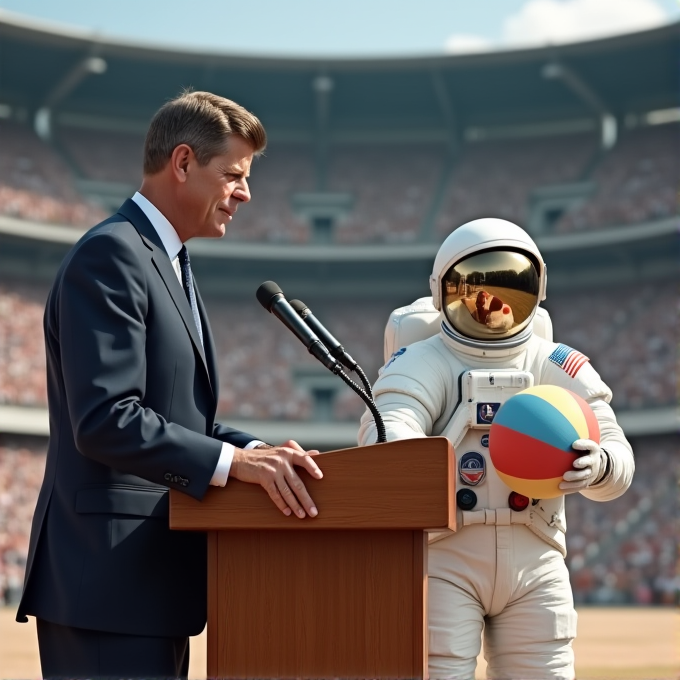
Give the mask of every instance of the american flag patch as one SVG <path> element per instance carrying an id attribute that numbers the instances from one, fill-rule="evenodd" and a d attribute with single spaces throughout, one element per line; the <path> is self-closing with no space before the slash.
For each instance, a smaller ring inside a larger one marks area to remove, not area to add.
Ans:
<path id="1" fill-rule="evenodd" d="M 570 377 L 574 378 L 582 366 L 589 361 L 588 357 L 566 345 L 560 344 L 552 353 L 549 357 L 549 360 L 564 370 Z"/>

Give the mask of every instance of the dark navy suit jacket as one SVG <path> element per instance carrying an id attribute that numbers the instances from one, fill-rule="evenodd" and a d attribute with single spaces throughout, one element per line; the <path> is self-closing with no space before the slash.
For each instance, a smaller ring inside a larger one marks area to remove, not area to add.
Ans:
<path id="1" fill-rule="evenodd" d="M 88 231 L 64 259 L 49 296 L 44 317 L 50 432 L 45 476 L 34 515 L 24 589 L 16 620 L 32 615 L 59 624 L 104 631 L 155 636 L 182 636 L 199 634 L 206 621 L 206 535 L 189 532 L 171 532 L 168 528 L 168 486 L 201 500 L 206 491 L 220 455 L 222 441 L 242 447 L 257 437 L 214 423 L 218 395 L 215 349 L 204 306 L 197 291 L 205 348 L 201 344 L 187 298 L 157 233 L 136 203 L 127 200 L 117 214 Z"/>

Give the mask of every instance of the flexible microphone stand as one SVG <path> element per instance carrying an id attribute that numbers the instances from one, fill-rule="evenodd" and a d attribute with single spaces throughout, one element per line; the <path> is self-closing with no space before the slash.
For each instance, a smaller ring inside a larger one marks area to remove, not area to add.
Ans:
<path id="1" fill-rule="evenodd" d="M 372 397 L 359 385 L 340 368 L 339 372 L 335 372 L 354 392 L 360 396 L 367 406 L 373 416 L 377 431 L 377 438 L 376 443 L 383 443 L 387 442 L 384 422 L 380 413 Z"/>

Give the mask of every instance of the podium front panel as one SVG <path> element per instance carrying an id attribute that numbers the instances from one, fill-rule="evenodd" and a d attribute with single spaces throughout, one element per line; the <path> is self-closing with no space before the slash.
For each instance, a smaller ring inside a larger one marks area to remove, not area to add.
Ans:
<path id="1" fill-rule="evenodd" d="M 426 677 L 427 647 L 427 554 L 426 535 L 423 531 L 395 530 L 320 530 L 312 532 L 252 530 L 211 532 L 209 541 L 208 676 L 250 678 L 276 677 L 415 678 Z"/>

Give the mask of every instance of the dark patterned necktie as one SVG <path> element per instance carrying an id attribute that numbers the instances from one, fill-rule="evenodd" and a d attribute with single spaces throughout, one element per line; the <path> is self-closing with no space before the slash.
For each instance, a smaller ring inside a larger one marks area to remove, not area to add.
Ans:
<path id="1" fill-rule="evenodd" d="M 189 255 L 186 246 L 183 246 L 179 253 L 179 260 L 181 269 L 183 288 L 191 307 L 192 313 L 201 342 L 203 344 L 202 326 L 199 315 L 196 299 Z"/>

